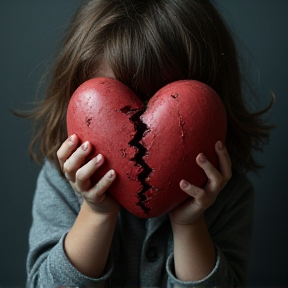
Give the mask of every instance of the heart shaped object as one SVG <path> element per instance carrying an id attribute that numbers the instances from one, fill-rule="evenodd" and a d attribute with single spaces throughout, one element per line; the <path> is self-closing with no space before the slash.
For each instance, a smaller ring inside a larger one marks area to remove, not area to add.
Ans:
<path id="1" fill-rule="evenodd" d="M 156 217 L 168 212 L 190 197 L 178 187 L 182 178 L 199 187 L 203 187 L 207 180 L 206 173 L 197 165 L 195 158 L 202 151 L 214 166 L 218 168 L 218 159 L 214 147 L 218 140 L 225 141 L 227 125 L 225 109 L 221 100 L 214 90 L 205 84 L 194 80 L 182 80 L 171 83 L 159 90 L 150 100 L 146 108 L 136 95 L 126 86 L 117 80 L 109 78 L 94 78 L 85 82 L 74 92 L 69 103 L 67 114 L 67 127 L 69 135 L 76 134 L 82 142 L 89 141 L 95 148 L 92 157 L 100 153 L 105 157 L 105 162 L 97 171 L 93 178 L 94 183 L 98 182 L 109 169 L 114 169 L 117 175 L 116 179 L 108 189 L 109 193 L 124 207 L 136 216 L 146 218 Z"/>

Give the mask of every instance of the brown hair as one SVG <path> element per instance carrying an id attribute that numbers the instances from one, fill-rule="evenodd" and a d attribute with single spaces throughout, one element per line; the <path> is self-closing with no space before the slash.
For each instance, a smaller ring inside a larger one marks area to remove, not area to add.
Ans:
<path id="1" fill-rule="evenodd" d="M 78 86 L 93 76 L 101 66 L 104 61 L 110 66 L 117 79 L 129 87 L 144 101 L 148 100 L 157 90 L 170 82 L 182 79 L 193 79 L 201 81 L 211 86 L 220 96 L 227 110 L 228 122 L 228 129 L 226 143 L 235 169 L 242 171 L 255 170 L 261 166 L 253 159 L 252 150 L 262 150 L 262 144 L 268 141 L 269 133 L 271 126 L 265 124 L 261 117 L 270 107 L 272 103 L 265 109 L 257 113 L 249 112 L 245 105 L 242 94 L 242 82 L 237 52 L 230 32 L 214 6 L 208 0 L 92 0 L 81 6 L 74 17 L 63 44 L 63 48 L 55 64 L 50 85 L 45 98 L 30 115 L 35 121 L 36 132 L 30 146 L 30 152 L 33 158 L 41 162 L 46 157 L 59 167 L 56 152 L 67 137 L 66 122 L 66 111 L 71 96 Z"/>

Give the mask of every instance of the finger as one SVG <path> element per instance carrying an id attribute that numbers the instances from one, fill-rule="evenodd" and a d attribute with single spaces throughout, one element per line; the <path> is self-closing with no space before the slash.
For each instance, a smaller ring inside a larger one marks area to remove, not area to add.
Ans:
<path id="1" fill-rule="evenodd" d="M 198 206 L 205 207 L 207 200 L 207 195 L 205 190 L 198 187 L 189 183 L 189 182 L 183 179 L 180 182 L 180 188 L 190 196 L 194 198 L 193 204 L 197 204 Z"/>
<path id="2" fill-rule="evenodd" d="M 104 157 L 100 154 L 97 155 L 97 156 L 92 159 L 86 164 L 79 169 L 77 171 L 75 177 L 75 181 L 77 185 L 77 191 L 86 191 L 90 189 L 91 187 L 90 188 L 91 183 L 90 178 L 104 162 Z"/>
<path id="3" fill-rule="evenodd" d="M 215 150 L 218 156 L 219 162 L 219 166 L 220 172 L 223 178 L 224 178 L 224 182 L 226 182 L 227 184 L 228 180 L 232 177 L 232 165 L 230 157 L 226 148 L 224 144 L 220 141 L 218 141 L 215 145 Z"/>
<path id="4" fill-rule="evenodd" d="M 71 182 L 75 182 L 75 176 L 76 172 L 85 162 L 86 158 L 92 150 L 92 145 L 87 141 L 81 145 L 64 163 L 63 166 L 63 170 L 66 176 Z"/>
<path id="5" fill-rule="evenodd" d="M 114 170 L 109 170 L 94 187 L 91 188 L 89 192 L 90 195 L 89 196 L 90 202 L 99 203 L 103 202 L 105 198 L 105 193 L 107 189 L 108 189 L 115 179 L 116 178 L 116 174 Z M 85 198 L 85 193 L 83 195 Z"/>
<path id="6" fill-rule="evenodd" d="M 205 190 L 198 187 L 189 183 L 189 182 L 183 179 L 180 182 L 180 188 L 189 195 L 194 198 L 200 199 L 207 196 Z"/>
<path id="7" fill-rule="evenodd" d="M 203 169 L 208 179 L 207 183 L 205 187 L 206 192 L 218 192 L 220 191 L 223 184 L 223 178 L 221 174 L 213 165 L 202 152 L 196 157 L 196 161 L 199 166 Z"/>
<path id="8" fill-rule="evenodd" d="M 63 170 L 63 166 L 65 162 L 71 155 L 75 150 L 77 147 L 79 141 L 78 137 L 74 134 L 67 138 L 66 140 L 57 151 L 57 157 L 60 164 L 61 169 Z"/>

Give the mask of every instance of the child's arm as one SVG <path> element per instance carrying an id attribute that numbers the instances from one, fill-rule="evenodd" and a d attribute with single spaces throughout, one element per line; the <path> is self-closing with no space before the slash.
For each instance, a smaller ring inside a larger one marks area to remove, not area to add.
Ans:
<path id="1" fill-rule="evenodd" d="M 106 175 L 92 188 L 90 178 L 104 162 L 103 156 L 99 155 L 88 162 L 87 164 L 83 165 L 87 156 L 91 153 L 92 147 L 90 143 L 86 142 L 78 148 L 78 139 L 74 134 L 64 142 L 57 153 L 60 164 L 66 176 L 75 192 L 83 195 L 84 201 L 78 216 L 73 226 L 65 238 L 64 247 L 67 257 L 72 264 L 78 271 L 87 276 L 93 278 L 98 278 L 102 276 L 108 257 L 120 206 L 114 199 L 105 193 L 107 189 L 116 177 L 114 170 L 107 171 Z"/>
<path id="2" fill-rule="evenodd" d="M 64 246 L 67 257 L 69 260 L 78 271 L 87 276 L 93 278 L 100 278 L 103 274 L 104 269 L 107 261 L 117 219 L 117 215 L 100 215 L 91 209 L 89 205 L 84 201 L 79 214 L 73 226 L 65 238 Z"/>
<path id="3" fill-rule="evenodd" d="M 227 183 L 231 176 L 231 162 L 226 149 L 221 143 L 217 142 L 215 148 L 219 158 L 220 172 L 216 170 L 203 154 L 198 155 L 196 160 L 198 164 L 205 172 L 208 178 L 208 182 L 204 190 L 194 186 L 182 180 L 180 185 L 183 190 L 193 198 L 182 204 L 170 213 L 170 217 L 174 236 L 174 254 L 175 276 L 181 281 L 185 282 L 201 280 L 208 276 L 215 266 L 216 258 L 214 245 L 207 228 L 204 216 L 204 211 L 214 203 L 219 193 Z"/>

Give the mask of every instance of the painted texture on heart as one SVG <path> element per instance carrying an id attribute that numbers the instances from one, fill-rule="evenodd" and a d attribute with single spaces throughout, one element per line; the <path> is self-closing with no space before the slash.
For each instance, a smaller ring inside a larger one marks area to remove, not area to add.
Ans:
<path id="1" fill-rule="evenodd" d="M 117 178 L 108 191 L 119 203 L 136 216 L 148 218 L 161 215 L 169 211 L 189 197 L 179 187 L 179 183 L 182 178 L 202 188 L 206 181 L 205 173 L 195 162 L 196 156 L 202 151 L 217 168 L 217 158 L 214 147 L 217 140 L 225 141 L 226 127 L 226 115 L 224 107 L 218 95 L 208 86 L 197 81 L 189 80 L 183 80 L 172 83 L 159 90 L 150 100 L 145 113 L 143 104 L 133 92 L 119 81 L 108 78 L 96 78 L 87 81 L 76 90 L 69 103 L 67 114 L 67 121 L 68 135 L 76 133 L 82 142 L 88 140 L 94 145 L 95 149 L 93 156 L 101 152 L 106 159 L 104 165 L 95 173 L 94 181 L 98 182 L 108 170 L 113 168 L 117 174 Z"/>

